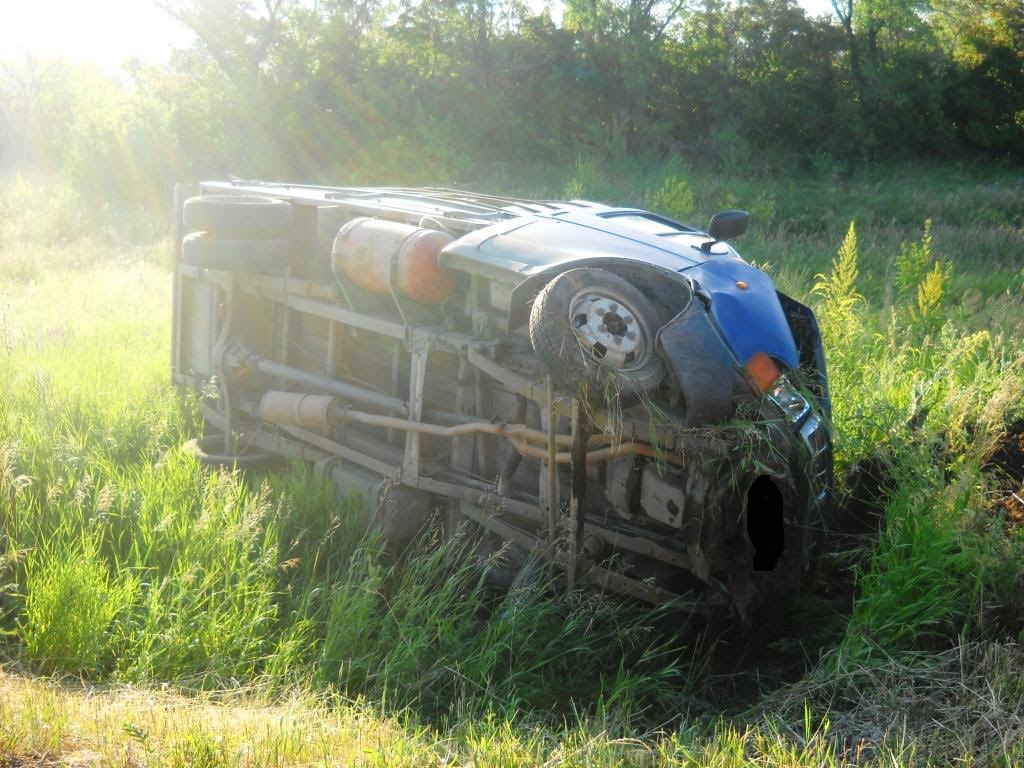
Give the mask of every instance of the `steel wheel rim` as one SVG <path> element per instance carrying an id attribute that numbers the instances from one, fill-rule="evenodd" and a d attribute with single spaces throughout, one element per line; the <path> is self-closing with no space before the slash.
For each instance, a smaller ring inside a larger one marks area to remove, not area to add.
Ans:
<path id="1" fill-rule="evenodd" d="M 643 366 L 648 356 L 650 332 L 641 314 L 622 297 L 612 290 L 601 288 L 588 288 L 580 291 L 570 300 L 569 311 L 570 325 L 576 338 L 588 357 L 601 366 L 624 372 L 633 371 Z"/>

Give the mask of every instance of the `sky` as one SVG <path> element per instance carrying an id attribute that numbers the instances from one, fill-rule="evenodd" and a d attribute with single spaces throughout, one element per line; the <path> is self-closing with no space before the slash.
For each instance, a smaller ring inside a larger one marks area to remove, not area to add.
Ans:
<path id="1" fill-rule="evenodd" d="M 44 57 L 63 56 L 76 61 L 88 61 L 106 70 L 115 71 L 132 57 L 153 63 L 166 62 L 173 47 L 187 46 L 192 37 L 186 29 L 172 20 L 149 0 L 0 0 L 0 61 L 28 53 Z M 829 0 L 797 0 L 811 15 L 830 12 Z"/>

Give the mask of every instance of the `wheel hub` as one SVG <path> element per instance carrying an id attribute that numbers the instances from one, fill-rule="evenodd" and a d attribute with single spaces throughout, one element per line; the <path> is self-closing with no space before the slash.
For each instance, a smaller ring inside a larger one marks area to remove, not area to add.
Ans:
<path id="1" fill-rule="evenodd" d="M 632 370 L 643 364 L 647 353 L 647 330 L 639 315 L 620 298 L 608 291 L 588 289 L 578 293 L 570 303 L 570 320 L 575 336 L 590 357 L 603 366 L 624 371 Z"/>

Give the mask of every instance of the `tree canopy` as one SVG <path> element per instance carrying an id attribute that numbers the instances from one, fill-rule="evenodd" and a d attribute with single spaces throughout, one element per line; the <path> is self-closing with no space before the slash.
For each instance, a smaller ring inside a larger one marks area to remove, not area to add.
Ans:
<path id="1" fill-rule="evenodd" d="M 573 0 L 544 8 L 519 0 L 161 0 L 166 12 L 193 30 L 196 42 L 162 67 L 131 62 L 119 82 L 57 61 L 18 59 L 0 64 L 0 163 L 67 169 L 87 184 L 113 174 L 152 181 L 155 189 L 172 179 L 231 173 L 309 180 L 451 178 L 490 163 L 567 163 L 591 153 L 616 161 L 677 155 L 697 163 L 783 167 L 905 157 L 993 157 L 1024 160 L 1024 6 L 1017 0 L 833 0 L 834 15 L 812 18 L 792 0 Z"/>

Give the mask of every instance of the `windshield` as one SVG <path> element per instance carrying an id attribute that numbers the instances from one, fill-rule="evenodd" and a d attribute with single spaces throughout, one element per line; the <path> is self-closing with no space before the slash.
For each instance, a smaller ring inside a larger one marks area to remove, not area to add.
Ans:
<path id="1" fill-rule="evenodd" d="M 604 217 L 637 232 L 658 236 L 668 236 L 694 233 L 693 229 L 652 214 L 640 213 L 631 213 L 627 214 L 617 214 Z"/>

